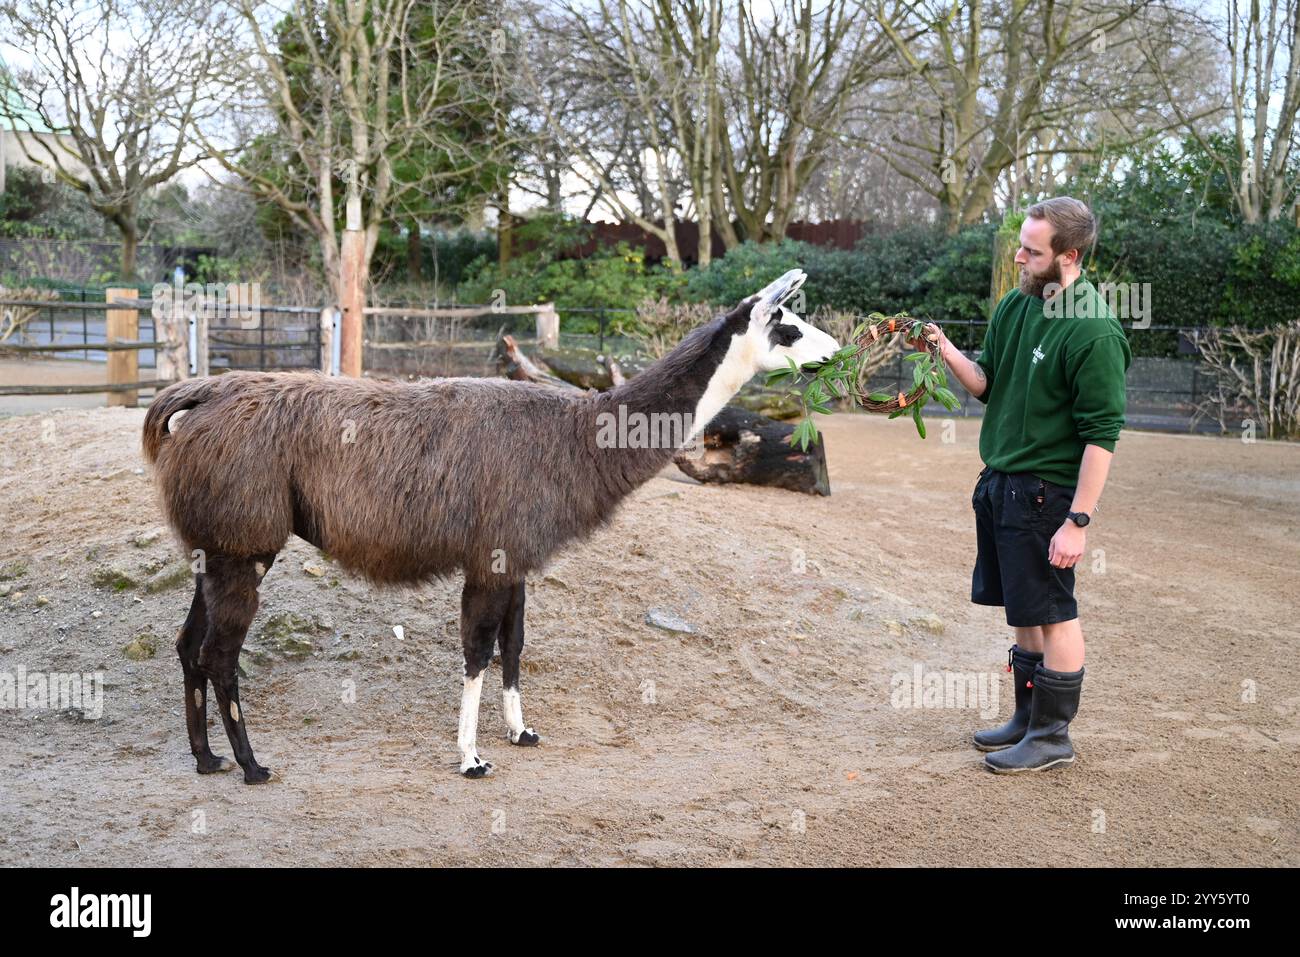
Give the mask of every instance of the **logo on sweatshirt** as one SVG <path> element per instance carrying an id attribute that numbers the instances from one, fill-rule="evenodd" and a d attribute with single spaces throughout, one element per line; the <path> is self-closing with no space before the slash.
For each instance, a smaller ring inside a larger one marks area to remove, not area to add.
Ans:
<path id="1" fill-rule="evenodd" d="M 1042 351 L 1040 342 L 1039 346 L 1035 347 L 1033 351 L 1033 355 L 1032 364 L 1037 364 L 1039 360 L 1045 358 L 1045 353 Z"/>

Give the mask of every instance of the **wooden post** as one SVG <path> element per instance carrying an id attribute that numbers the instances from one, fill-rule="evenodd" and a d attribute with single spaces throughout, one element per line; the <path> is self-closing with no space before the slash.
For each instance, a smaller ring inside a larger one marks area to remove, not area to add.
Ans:
<path id="1" fill-rule="evenodd" d="M 346 376 L 361 377 L 362 363 L 364 292 L 361 274 L 365 240 L 363 231 L 357 229 L 344 230 L 341 248 L 341 300 L 339 304 L 342 314 L 340 333 L 340 374 Z"/>
<path id="2" fill-rule="evenodd" d="M 169 307 L 163 310 L 155 310 L 155 329 L 159 347 L 155 353 L 157 379 L 161 381 L 178 381 L 189 377 L 189 334 L 188 321 L 185 312 L 183 295 L 174 295 Z"/>
<path id="3" fill-rule="evenodd" d="M 136 309 L 118 308 L 106 310 L 106 340 L 110 343 L 118 341 L 138 341 L 138 313 Z M 108 352 L 107 367 L 108 385 L 120 385 L 139 381 L 139 356 L 137 351 L 131 350 Z M 138 390 L 108 392 L 108 405 L 135 408 L 138 404 Z M 138 297 L 138 288 L 108 288 L 105 294 L 107 304 L 117 299 L 134 299 Z"/>
<path id="4" fill-rule="evenodd" d="M 558 348 L 559 330 L 559 316 L 555 309 L 554 303 L 547 302 L 540 305 L 536 320 L 537 328 L 537 341 L 540 347 L 552 349 Z"/>
<path id="5" fill-rule="evenodd" d="M 333 374 L 332 362 L 334 339 L 333 318 L 335 309 L 334 305 L 327 305 L 320 311 L 319 322 L 320 364 L 320 371 L 327 375 Z"/>

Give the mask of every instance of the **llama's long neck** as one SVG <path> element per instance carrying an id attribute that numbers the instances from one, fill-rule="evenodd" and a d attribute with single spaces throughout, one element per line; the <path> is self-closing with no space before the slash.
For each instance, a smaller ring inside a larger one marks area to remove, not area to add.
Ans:
<path id="1" fill-rule="evenodd" d="M 625 493 L 656 474 L 670 461 L 676 449 L 700 432 L 755 372 L 755 361 L 743 332 L 748 322 L 748 311 L 739 309 L 694 330 L 673 351 L 623 385 L 599 396 L 595 403 L 597 426 L 605 426 L 595 451 L 600 469 Z"/>

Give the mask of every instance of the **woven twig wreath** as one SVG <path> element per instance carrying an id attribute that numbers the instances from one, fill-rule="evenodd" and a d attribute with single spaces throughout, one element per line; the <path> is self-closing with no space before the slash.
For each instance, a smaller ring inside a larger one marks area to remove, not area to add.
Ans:
<path id="1" fill-rule="evenodd" d="M 903 333 L 911 340 L 925 338 L 934 368 L 941 369 L 940 349 L 937 334 L 932 340 L 924 334 L 924 323 L 906 315 L 884 316 L 878 312 L 867 317 L 868 326 L 854 340 L 858 348 L 849 358 L 854 359 L 883 342 L 892 334 Z M 894 396 L 886 398 L 879 393 L 864 394 L 854 389 L 858 405 L 866 411 L 876 413 L 887 413 L 913 406 L 924 395 L 931 391 L 929 384 L 923 380 L 907 393 L 899 392 Z"/>

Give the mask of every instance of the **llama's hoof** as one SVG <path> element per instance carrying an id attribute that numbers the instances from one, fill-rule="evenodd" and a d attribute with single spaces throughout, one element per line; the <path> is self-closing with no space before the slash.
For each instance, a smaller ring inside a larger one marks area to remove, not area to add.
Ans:
<path id="1" fill-rule="evenodd" d="M 226 758 L 210 754 L 196 757 L 196 768 L 198 774 L 208 774 L 224 772 L 231 770 L 235 767 L 235 763 Z"/>
<path id="2" fill-rule="evenodd" d="M 512 734 L 510 738 L 511 742 L 518 746 L 537 746 L 540 742 L 540 737 L 536 732 L 531 729 L 525 729 L 516 736 Z"/>
<path id="3" fill-rule="evenodd" d="M 462 775 L 467 778 L 481 778 L 487 775 L 491 771 L 493 767 L 491 763 L 483 761 L 476 756 L 469 763 L 462 765 L 461 770 Z"/>
<path id="4" fill-rule="evenodd" d="M 254 764 L 249 768 L 245 769 L 244 779 L 246 784 L 261 784 L 276 780 L 277 776 L 270 769 Z"/>

